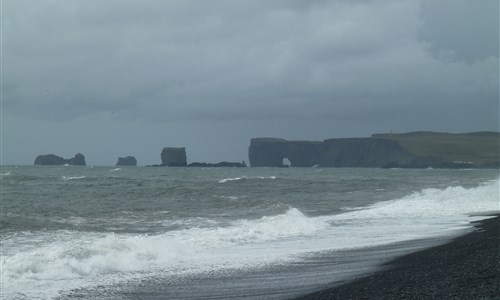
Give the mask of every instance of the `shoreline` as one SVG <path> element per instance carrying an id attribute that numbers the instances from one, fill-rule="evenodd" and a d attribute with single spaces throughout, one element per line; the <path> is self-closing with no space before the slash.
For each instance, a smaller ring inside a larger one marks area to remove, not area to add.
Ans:
<path id="1" fill-rule="evenodd" d="M 332 286 L 295 298 L 299 299 L 439 299 L 500 299 L 500 214 L 494 214 L 492 218 L 471 223 L 476 227 L 475 231 L 459 236 L 444 244 L 401 256 L 381 265 L 379 270 L 348 282 L 337 286 Z"/>

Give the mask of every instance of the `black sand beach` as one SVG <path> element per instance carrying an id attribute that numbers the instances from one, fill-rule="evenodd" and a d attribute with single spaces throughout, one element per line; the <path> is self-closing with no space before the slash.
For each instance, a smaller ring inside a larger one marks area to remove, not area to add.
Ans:
<path id="1" fill-rule="evenodd" d="M 299 297 L 299 299 L 500 299 L 500 216 L 498 215 L 493 218 L 474 223 L 478 230 L 457 238 L 446 244 L 403 256 L 393 260 L 383 266 L 383 269 L 367 276 L 336 287 L 324 289 L 305 296 Z"/>

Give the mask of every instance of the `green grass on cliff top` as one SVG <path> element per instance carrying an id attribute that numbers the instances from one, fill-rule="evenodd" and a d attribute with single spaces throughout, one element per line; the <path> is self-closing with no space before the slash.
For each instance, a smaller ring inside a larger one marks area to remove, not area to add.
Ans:
<path id="1" fill-rule="evenodd" d="M 472 162 L 478 164 L 485 164 L 499 161 L 500 153 L 500 133 L 496 132 L 482 132 L 458 134 L 427 132 L 413 132 L 415 133 L 395 134 L 376 134 L 371 137 L 395 140 L 403 147 L 415 155 L 427 157 L 439 157 L 449 161 Z"/>

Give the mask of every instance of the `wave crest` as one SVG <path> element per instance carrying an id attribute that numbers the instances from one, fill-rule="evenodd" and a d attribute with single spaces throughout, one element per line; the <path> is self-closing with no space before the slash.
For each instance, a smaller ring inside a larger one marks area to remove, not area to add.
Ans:
<path id="1" fill-rule="evenodd" d="M 234 181 L 240 181 L 256 179 L 264 180 L 265 179 L 275 180 L 276 178 L 276 176 L 259 176 L 251 177 L 243 176 L 241 177 L 227 178 L 219 180 L 218 183 L 224 183 Z"/>

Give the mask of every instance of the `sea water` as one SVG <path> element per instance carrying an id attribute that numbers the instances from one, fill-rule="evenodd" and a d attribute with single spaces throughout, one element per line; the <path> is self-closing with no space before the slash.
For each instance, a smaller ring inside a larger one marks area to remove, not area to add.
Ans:
<path id="1" fill-rule="evenodd" d="M 360 250 L 459 234 L 471 227 L 470 222 L 499 211 L 499 170 L 439 170 L 300 168 L 205 168 L 2 166 L 1 177 L 0 237 L 1 241 L 1 299 L 107 298 L 111 299 L 158 298 L 201 298 L 210 294 L 210 298 L 261 297 L 285 298 L 291 295 L 284 292 L 291 274 L 310 287 L 327 280 L 315 270 L 307 276 L 300 274 L 312 260 L 329 256 L 327 273 L 343 272 L 347 274 L 357 260 L 376 261 L 376 255 L 356 255 Z"/>

